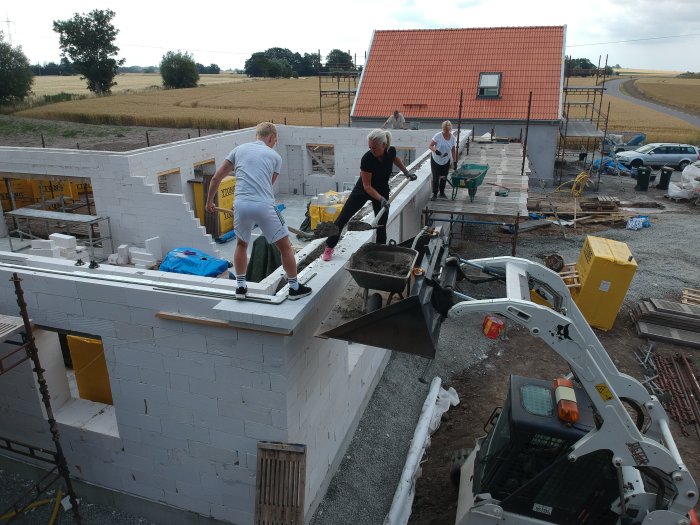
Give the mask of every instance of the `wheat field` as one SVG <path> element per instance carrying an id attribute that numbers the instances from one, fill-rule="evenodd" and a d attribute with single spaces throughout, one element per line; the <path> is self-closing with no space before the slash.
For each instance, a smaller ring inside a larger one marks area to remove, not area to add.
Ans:
<path id="1" fill-rule="evenodd" d="M 700 113 L 700 79 L 676 78 L 643 78 L 635 82 L 636 87 L 646 96 L 659 101 L 673 105 L 694 113 Z"/>
<path id="2" fill-rule="evenodd" d="M 33 96 L 55 95 L 61 93 L 65 93 L 77 95 L 91 95 L 87 89 L 85 80 L 81 80 L 79 76 L 35 76 L 32 88 Z M 160 74 L 151 74 L 127 73 L 116 75 L 115 80 L 118 84 L 111 89 L 114 94 L 129 92 L 160 89 L 162 85 L 162 78 Z M 246 81 L 250 79 L 244 75 L 229 73 L 222 73 L 217 75 L 210 74 L 200 75 L 199 85 L 206 86 Z"/>
<path id="3" fill-rule="evenodd" d="M 95 97 L 35 107 L 15 114 L 19 116 L 99 124 L 129 125 L 184 128 L 234 129 L 251 126 L 262 120 L 298 125 L 318 126 L 322 123 L 318 104 L 323 103 L 323 125 L 347 125 L 351 100 L 346 97 L 320 97 L 318 77 L 294 79 L 250 79 L 242 75 L 225 74 L 217 75 L 202 75 L 200 88 L 165 90 L 157 87 L 161 77 L 157 74 L 127 74 L 118 76 L 114 94 L 108 97 Z M 641 131 L 647 134 L 647 142 L 664 141 L 700 144 L 700 130 L 681 120 L 618 98 L 603 95 L 602 106 L 597 99 L 595 106 L 606 112 L 610 103 L 608 129 L 615 132 Z M 681 100 L 695 108 L 700 109 L 700 80 L 676 79 L 671 72 L 663 72 L 666 76 L 637 79 L 637 87 L 653 99 L 677 103 Z M 63 92 L 85 93 L 84 82 L 77 77 L 36 77 L 35 90 L 50 94 Z M 569 86 L 593 86 L 594 78 L 569 78 Z M 326 84 L 322 89 L 334 89 L 336 85 Z M 604 117 L 599 124 L 602 130 L 605 125 Z M 569 96 L 568 101 L 578 100 Z M 579 102 L 587 97 L 578 97 Z"/>
<path id="4" fill-rule="evenodd" d="M 608 113 L 608 130 L 616 132 L 629 132 L 634 131 L 647 133 L 647 142 L 675 142 L 695 144 L 700 143 L 700 129 L 682 120 L 619 98 L 603 95 L 602 105 L 597 97 L 595 101 L 595 108 L 600 107 L 603 113 Z M 569 81 L 569 87 L 585 87 L 594 85 L 594 79 L 589 78 L 571 77 Z M 576 102 L 589 100 L 593 102 L 592 97 L 574 97 L 568 96 L 567 101 Z M 637 80 L 637 85 L 641 90 L 640 82 L 653 82 L 652 79 Z M 602 130 L 605 126 L 605 120 L 603 116 L 599 124 Z M 679 90 L 674 90 L 674 96 L 678 96 Z"/>
<path id="5" fill-rule="evenodd" d="M 125 91 L 106 97 L 94 97 L 40 106 L 18 112 L 16 116 L 81 122 L 93 124 L 109 124 L 166 127 L 200 127 L 214 129 L 236 129 L 253 125 L 263 120 L 294 125 L 318 126 L 321 122 L 319 103 L 323 102 L 323 125 L 347 125 L 350 100 L 346 97 L 320 97 L 318 77 L 291 79 L 247 79 L 243 78 L 187 89 L 130 91 L 125 86 Z M 147 79 L 140 78 L 139 82 L 148 83 Z"/>

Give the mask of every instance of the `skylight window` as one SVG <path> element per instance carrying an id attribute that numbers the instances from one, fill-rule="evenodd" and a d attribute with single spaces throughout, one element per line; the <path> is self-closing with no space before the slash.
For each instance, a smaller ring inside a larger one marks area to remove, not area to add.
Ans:
<path id="1" fill-rule="evenodd" d="M 502 73 L 480 73 L 477 97 L 491 98 L 500 96 L 501 79 Z"/>

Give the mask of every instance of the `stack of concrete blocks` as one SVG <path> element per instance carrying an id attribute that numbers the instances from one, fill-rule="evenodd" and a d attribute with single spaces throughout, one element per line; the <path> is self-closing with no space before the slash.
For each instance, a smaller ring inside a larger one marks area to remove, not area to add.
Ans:
<path id="1" fill-rule="evenodd" d="M 57 258 L 60 257 L 60 247 L 55 245 L 54 240 L 33 239 L 31 241 L 31 245 L 30 249 L 28 253 L 32 255 Z"/>
<path id="2" fill-rule="evenodd" d="M 76 260 L 82 256 L 82 253 L 87 249 L 83 246 L 77 246 L 77 240 L 74 236 L 57 233 L 49 234 L 49 238 L 60 248 L 60 257 L 72 260 Z"/>

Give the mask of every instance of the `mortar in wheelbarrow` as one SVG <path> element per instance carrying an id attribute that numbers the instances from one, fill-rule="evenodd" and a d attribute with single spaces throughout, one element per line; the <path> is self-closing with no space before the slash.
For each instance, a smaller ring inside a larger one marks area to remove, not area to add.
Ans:
<path id="1" fill-rule="evenodd" d="M 422 256 L 416 249 L 398 246 L 366 245 L 357 252 L 355 262 L 351 259 L 346 266 L 355 279 L 359 286 L 388 291 L 403 290 L 413 272 L 416 277 L 408 297 L 382 307 L 380 302 L 373 305 L 368 313 L 319 334 L 321 336 L 412 354 L 431 359 L 435 356 L 441 323 L 451 305 L 451 291 L 457 278 L 453 267 L 445 267 L 445 260 L 448 254 L 447 245 L 442 238 L 433 237 L 424 248 Z M 409 260 L 407 273 L 400 276 L 378 274 L 358 268 L 355 263 L 366 260 L 367 250 L 370 254 L 388 258 L 399 254 Z M 420 256 L 420 268 L 412 269 Z"/>
<path id="2" fill-rule="evenodd" d="M 413 267 L 419 254 L 416 250 L 391 244 L 387 245 L 373 243 L 369 243 L 364 245 L 353 254 L 345 267 L 360 287 L 370 289 L 396 293 L 401 293 L 405 290 Z"/>

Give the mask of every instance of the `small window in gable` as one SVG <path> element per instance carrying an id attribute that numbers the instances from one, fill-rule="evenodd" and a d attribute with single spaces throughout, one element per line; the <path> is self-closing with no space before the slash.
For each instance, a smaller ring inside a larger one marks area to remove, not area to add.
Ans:
<path id="1" fill-rule="evenodd" d="M 477 97 L 500 97 L 500 92 L 502 73 L 480 73 Z"/>

